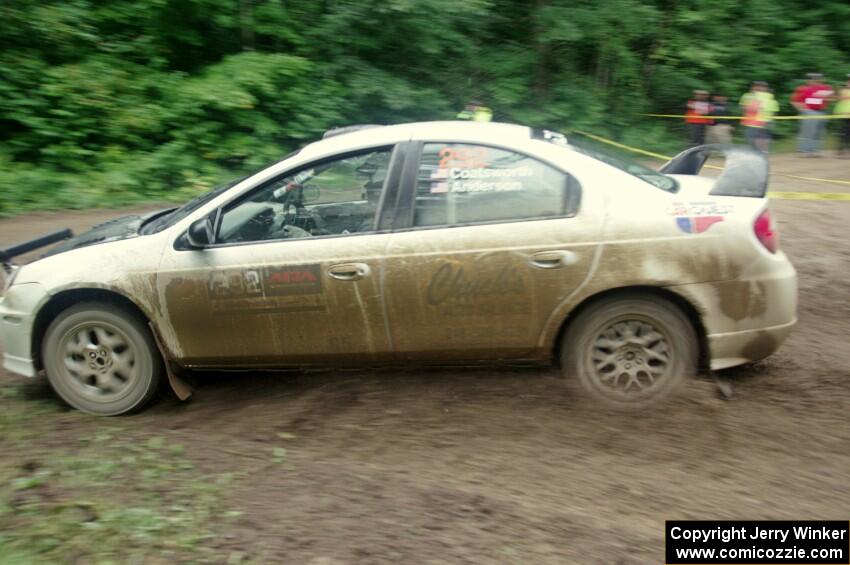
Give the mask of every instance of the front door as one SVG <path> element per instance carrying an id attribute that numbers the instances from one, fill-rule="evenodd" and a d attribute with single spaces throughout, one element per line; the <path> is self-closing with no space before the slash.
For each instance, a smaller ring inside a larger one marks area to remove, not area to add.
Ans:
<path id="1" fill-rule="evenodd" d="M 549 317 L 588 277 L 597 247 L 601 215 L 579 210 L 581 188 L 574 176 L 531 157 L 496 147 L 450 143 L 425 143 L 422 149 L 408 229 L 392 234 L 384 265 L 384 290 L 393 348 L 401 359 L 450 363 L 475 360 L 532 358 L 540 355 L 541 335 Z"/>
<path id="2" fill-rule="evenodd" d="M 291 365 L 377 362 L 391 353 L 380 293 L 380 261 L 391 236 L 377 229 L 378 208 L 382 192 L 387 189 L 392 149 L 382 148 L 316 163 L 302 168 L 255 189 L 242 198 L 223 207 L 217 217 L 216 244 L 204 250 L 174 250 L 164 259 L 159 284 L 166 306 L 165 311 L 176 336 L 176 352 L 188 365 Z"/>

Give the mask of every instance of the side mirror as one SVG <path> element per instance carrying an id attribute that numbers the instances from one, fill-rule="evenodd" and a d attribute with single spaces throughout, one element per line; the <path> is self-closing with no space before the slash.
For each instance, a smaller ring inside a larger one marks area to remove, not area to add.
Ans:
<path id="1" fill-rule="evenodd" d="M 212 219 L 210 216 L 195 221 L 190 226 L 187 232 L 187 240 L 191 248 L 196 249 L 202 249 L 212 244 L 214 240 L 214 227 Z"/>

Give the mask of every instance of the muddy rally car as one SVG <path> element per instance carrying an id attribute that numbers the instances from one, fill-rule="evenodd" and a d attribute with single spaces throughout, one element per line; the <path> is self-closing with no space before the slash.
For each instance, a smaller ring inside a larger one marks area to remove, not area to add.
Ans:
<path id="1" fill-rule="evenodd" d="M 0 308 L 0 333 L 6 369 L 30 377 L 43 370 L 58 395 L 77 409 L 106 416 L 141 408 L 166 379 L 183 369 L 250 369 L 418 364 L 463 365 L 496 362 L 554 364 L 584 389 L 615 404 L 641 403 L 660 398 L 698 369 L 723 369 L 769 356 L 787 336 L 796 320 L 796 273 L 780 249 L 766 198 L 767 164 L 761 155 L 745 148 L 705 146 L 686 151 L 657 171 L 574 145 L 562 135 L 521 126 L 491 123 L 436 122 L 338 129 L 256 174 L 220 187 L 178 208 L 117 219 L 62 241 L 35 262 L 17 267 L 11 257 L 70 235 L 64 232 L 5 250 L 3 259 L 10 273 Z M 712 152 L 726 157 L 719 176 L 698 175 Z"/>

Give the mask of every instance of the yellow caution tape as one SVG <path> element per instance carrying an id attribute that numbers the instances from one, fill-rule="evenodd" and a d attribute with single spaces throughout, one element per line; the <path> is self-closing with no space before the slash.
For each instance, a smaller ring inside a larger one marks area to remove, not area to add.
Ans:
<path id="1" fill-rule="evenodd" d="M 836 192 L 829 193 L 807 192 L 779 191 L 769 191 L 767 195 L 769 199 L 803 200 L 825 200 L 846 201 L 850 201 L 850 193 Z"/>
<path id="2" fill-rule="evenodd" d="M 581 131 L 574 131 L 571 133 L 576 133 L 598 141 L 630 151 L 637 153 L 664 160 L 670 160 L 672 157 L 644 150 L 630 146 L 613 141 L 600 136 Z"/>
<path id="3" fill-rule="evenodd" d="M 771 191 L 768 196 L 773 198 L 794 199 L 829 200 L 850 200 L 850 193 L 827 193 Z M 596 135 L 581 131 L 573 130 L 571 133 L 579 134 L 603 143 L 636 153 L 663 160 L 670 160 L 672 157 L 661 154 L 648 151 L 624 144 Z M 850 181 L 801 176 L 771 171 L 771 175 L 775 175 L 793 179 L 814 182 L 844 185 L 850 186 Z M 724 167 L 710 165 L 705 165 L 705 167 L 720 170 Z"/>
<path id="4" fill-rule="evenodd" d="M 740 120 L 747 119 L 743 116 L 723 116 L 697 115 L 693 116 L 670 114 L 637 114 L 640 116 L 648 117 L 671 118 L 681 119 L 694 118 L 698 118 L 716 120 Z M 770 119 L 775 120 L 795 120 L 818 119 L 850 119 L 850 114 L 832 114 L 830 115 L 818 115 L 774 116 Z"/>
<path id="5" fill-rule="evenodd" d="M 773 172 L 771 173 L 776 175 L 794 179 L 814 182 L 829 183 L 842 185 L 846 185 L 850 186 L 850 181 L 841 180 L 833 179 L 826 179 L 813 177 L 799 176 L 785 173 Z"/>

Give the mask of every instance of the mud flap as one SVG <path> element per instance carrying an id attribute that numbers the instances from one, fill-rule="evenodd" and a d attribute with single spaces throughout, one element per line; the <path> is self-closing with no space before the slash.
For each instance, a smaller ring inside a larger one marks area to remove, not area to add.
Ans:
<path id="1" fill-rule="evenodd" d="M 728 380 L 722 379 L 718 377 L 715 371 L 710 371 L 711 376 L 714 382 L 721 397 L 725 400 L 729 400 L 733 395 L 733 388 L 732 384 Z"/>
<path id="2" fill-rule="evenodd" d="M 179 369 L 174 363 L 166 351 L 152 323 L 148 323 L 158 349 L 163 359 L 168 379 L 169 385 L 179 400 L 184 401 L 192 396 L 192 389 L 190 385 L 178 375 Z"/>

